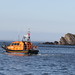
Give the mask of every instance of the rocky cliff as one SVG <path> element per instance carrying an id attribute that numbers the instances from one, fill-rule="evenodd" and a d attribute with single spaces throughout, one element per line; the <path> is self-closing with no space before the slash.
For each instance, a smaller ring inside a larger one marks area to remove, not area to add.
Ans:
<path id="1" fill-rule="evenodd" d="M 65 36 L 60 38 L 59 44 L 62 45 L 75 45 L 75 35 L 70 33 L 66 33 L 68 34 L 65 34 Z"/>

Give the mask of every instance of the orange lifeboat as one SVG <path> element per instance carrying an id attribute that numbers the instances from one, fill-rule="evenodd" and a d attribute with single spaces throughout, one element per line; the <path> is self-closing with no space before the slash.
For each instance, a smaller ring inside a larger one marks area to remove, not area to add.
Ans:
<path id="1" fill-rule="evenodd" d="M 17 41 L 13 42 L 8 46 L 3 45 L 2 48 L 3 48 L 7 51 L 6 52 L 18 53 L 22 53 L 33 54 L 38 54 L 39 50 L 35 50 L 37 49 L 37 46 L 34 46 L 32 42 L 30 40 L 30 35 L 29 32 L 27 37 L 23 37 L 23 40 L 21 41 Z M 24 40 L 27 38 L 27 41 Z M 35 48 L 35 49 L 34 50 L 34 48 Z"/>
<path id="2" fill-rule="evenodd" d="M 19 53 L 23 53 L 34 54 L 38 54 L 39 50 L 35 50 L 34 47 L 36 48 L 37 47 L 32 44 L 34 43 L 23 41 L 14 41 L 16 42 L 12 42 L 9 46 L 2 46 L 2 49 L 3 47 L 6 51 L 7 52 L 12 52 Z"/>

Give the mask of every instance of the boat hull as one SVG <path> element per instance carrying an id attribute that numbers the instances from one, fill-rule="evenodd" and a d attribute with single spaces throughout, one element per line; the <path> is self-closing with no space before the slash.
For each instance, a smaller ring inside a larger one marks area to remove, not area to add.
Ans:
<path id="1" fill-rule="evenodd" d="M 14 53 L 19 53 L 32 54 L 38 54 L 39 50 L 12 50 L 5 48 L 7 47 L 1 47 L 7 51 L 5 52 Z"/>
<path id="2" fill-rule="evenodd" d="M 12 50 L 6 49 L 5 48 L 6 52 L 13 53 L 28 53 L 28 51 L 26 50 Z"/>

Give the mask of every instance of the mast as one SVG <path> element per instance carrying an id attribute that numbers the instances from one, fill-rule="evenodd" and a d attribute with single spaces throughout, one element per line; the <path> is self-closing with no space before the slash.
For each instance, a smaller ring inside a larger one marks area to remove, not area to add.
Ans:
<path id="1" fill-rule="evenodd" d="M 31 41 L 30 36 L 30 28 L 28 28 L 28 33 L 27 34 L 28 36 L 27 41 Z"/>
<path id="2" fill-rule="evenodd" d="M 30 42 L 31 41 L 30 38 L 30 28 L 28 28 L 28 31 L 26 35 L 24 35 L 22 41 L 25 41 Z"/>

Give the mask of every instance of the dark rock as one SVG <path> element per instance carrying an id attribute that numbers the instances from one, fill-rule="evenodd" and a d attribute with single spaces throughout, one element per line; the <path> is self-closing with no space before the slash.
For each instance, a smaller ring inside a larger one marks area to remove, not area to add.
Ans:
<path id="1" fill-rule="evenodd" d="M 41 44 L 45 44 L 56 45 L 58 44 L 58 41 L 53 41 L 55 42 L 45 42 Z"/>
<path id="2" fill-rule="evenodd" d="M 42 43 L 45 44 L 55 44 L 52 42 L 44 42 L 46 43 Z"/>
<path id="3" fill-rule="evenodd" d="M 54 44 L 57 45 L 58 45 L 58 41 L 54 41 Z"/>

